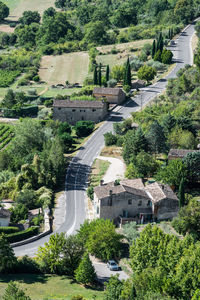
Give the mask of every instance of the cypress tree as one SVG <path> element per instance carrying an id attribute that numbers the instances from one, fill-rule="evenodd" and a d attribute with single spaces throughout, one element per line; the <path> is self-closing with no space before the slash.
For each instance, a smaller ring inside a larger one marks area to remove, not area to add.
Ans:
<path id="1" fill-rule="evenodd" d="M 183 207 L 185 204 L 185 189 L 184 185 L 185 183 L 183 177 L 180 182 L 178 194 L 179 202 L 179 207 Z"/>
<path id="2" fill-rule="evenodd" d="M 161 37 L 160 42 L 160 50 L 162 53 L 164 45 L 163 37 Z"/>
<path id="3" fill-rule="evenodd" d="M 124 86 L 126 85 L 131 86 L 131 69 L 130 64 L 129 57 L 128 57 L 125 70 L 124 75 L 124 80 L 123 84 Z"/>
<path id="4" fill-rule="evenodd" d="M 94 71 L 93 77 L 93 81 L 94 85 L 97 85 L 98 83 L 98 77 L 97 70 L 97 66 L 95 66 Z"/>
<path id="5" fill-rule="evenodd" d="M 106 70 L 106 82 L 110 81 L 109 80 L 109 74 L 110 76 L 109 72 L 110 73 L 109 65 L 107 65 Z"/>
<path id="6" fill-rule="evenodd" d="M 102 81 L 101 70 L 101 64 L 99 65 L 98 78 L 98 85 L 101 86 L 102 85 Z"/>
<path id="7" fill-rule="evenodd" d="M 169 39 L 171 39 L 171 29 L 169 27 L 168 38 Z"/>
<path id="8" fill-rule="evenodd" d="M 171 30 L 171 38 L 172 40 L 174 34 L 173 31 L 173 27 Z"/>
<path id="9" fill-rule="evenodd" d="M 152 46 L 152 52 L 151 55 L 152 53 L 152 58 L 153 58 L 156 52 L 156 42 L 154 39 Z"/>

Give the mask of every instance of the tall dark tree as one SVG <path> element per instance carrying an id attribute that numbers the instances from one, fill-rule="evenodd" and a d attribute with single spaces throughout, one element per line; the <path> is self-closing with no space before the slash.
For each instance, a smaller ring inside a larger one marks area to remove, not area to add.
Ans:
<path id="1" fill-rule="evenodd" d="M 126 63 L 126 66 L 124 76 L 124 83 L 123 81 L 124 86 L 129 85 L 127 86 L 131 86 L 131 69 L 130 65 L 129 56 Z"/>
<path id="2" fill-rule="evenodd" d="M 154 122 L 153 122 L 147 135 L 147 139 L 149 143 L 150 147 L 152 151 L 152 152 L 156 153 L 160 153 L 165 151 L 166 149 L 166 138 L 165 136 L 163 127 L 156 121 Z"/>
<path id="3" fill-rule="evenodd" d="M 160 51 L 162 52 L 163 51 L 164 45 L 163 37 L 161 37 L 160 42 Z"/>
<path id="4" fill-rule="evenodd" d="M 102 84 L 102 79 L 101 68 L 101 64 L 100 62 L 98 73 L 98 85 L 101 86 Z"/>
<path id="5" fill-rule="evenodd" d="M 106 82 L 109 81 L 110 73 L 110 69 L 108 64 L 106 67 Z"/>
<path id="6" fill-rule="evenodd" d="M 97 66 L 95 66 L 94 71 L 93 77 L 93 81 L 94 85 L 98 85 L 98 79 Z"/>
<path id="7" fill-rule="evenodd" d="M 152 46 L 152 52 L 151 55 L 152 53 L 152 58 L 153 58 L 156 52 L 156 42 L 154 39 Z"/>
<path id="8" fill-rule="evenodd" d="M 178 199 L 179 197 L 179 207 L 183 207 L 185 204 L 185 185 L 184 187 L 185 183 L 184 178 L 182 178 L 179 186 Z"/>

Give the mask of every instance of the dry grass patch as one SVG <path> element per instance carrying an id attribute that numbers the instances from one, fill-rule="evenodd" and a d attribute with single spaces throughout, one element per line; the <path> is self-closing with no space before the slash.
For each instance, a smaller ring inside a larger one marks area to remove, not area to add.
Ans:
<path id="1" fill-rule="evenodd" d="M 84 80 L 88 73 L 89 57 L 87 52 L 75 52 L 77 53 L 72 53 L 60 55 L 52 56 L 43 56 L 40 67 L 39 75 L 41 80 L 45 81 L 49 85 L 58 84 L 60 83 L 64 85 L 67 79 L 71 83 L 78 83 L 82 84 Z"/>
<path id="2" fill-rule="evenodd" d="M 105 146 L 102 150 L 100 155 L 102 156 L 106 156 L 111 157 L 120 158 L 122 155 L 122 147 L 114 146 Z"/>
<path id="3" fill-rule="evenodd" d="M 198 42 L 198 38 L 196 34 L 197 33 L 195 33 L 192 38 L 192 42 L 191 43 L 193 52 L 194 50 L 195 52 L 196 47 L 197 49 Z"/>
<path id="4" fill-rule="evenodd" d="M 92 167 L 92 171 L 90 177 L 90 186 L 94 187 L 99 185 L 100 183 L 100 181 L 103 177 L 108 169 L 110 165 L 110 162 L 98 159 L 96 159 L 93 164 Z"/>
<path id="5" fill-rule="evenodd" d="M 130 49 L 141 49 L 144 45 L 146 43 L 151 43 L 154 41 L 151 39 L 147 39 L 145 40 L 140 40 L 126 43 L 116 44 L 109 45 L 97 47 L 98 50 L 103 53 L 107 53 L 107 52 L 111 51 L 111 49 L 115 48 L 120 51 L 126 51 L 130 52 Z"/>

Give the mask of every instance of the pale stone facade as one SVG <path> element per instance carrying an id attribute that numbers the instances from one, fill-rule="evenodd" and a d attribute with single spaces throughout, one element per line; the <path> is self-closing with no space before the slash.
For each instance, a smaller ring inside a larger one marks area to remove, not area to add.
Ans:
<path id="1" fill-rule="evenodd" d="M 179 209 L 178 199 L 169 186 L 156 183 L 150 184 L 145 187 L 143 184 L 141 179 L 137 179 L 133 180 L 122 180 L 118 186 L 113 182 L 99 186 L 94 188 L 94 217 L 99 218 L 108 219 L 116 221 L 120 216 L 126 218 L 131 218 L 140 223 L 156 220 L 171 219 L 176 216 Z"/>
<path id="2" fill-rule="evenodd" d="M 68 100 L 54 100 L 53 107 L 53 118 L 54 120 L 58 120 L 62 122 L 67 122 L 73 125 L 78 121 L 83 120 L 89 120 L 94 122 L 97 123 L 103 120 L 106 116 L 108 112 L 108 104 L 104 101 L 82 101 L 76 100 L 72 101 Z"/>
<path id="3" fill-rule="evenodd" d="M 126 97 L 126 95 L 122 88 L 111 88 L 99 87 L 95 87 L 93 91 L 93 96 L 98 99 L 104 97 L 102 98 L 106 98 L 107 102 L 111 104 L 120 104 L 124 102 Z"/>

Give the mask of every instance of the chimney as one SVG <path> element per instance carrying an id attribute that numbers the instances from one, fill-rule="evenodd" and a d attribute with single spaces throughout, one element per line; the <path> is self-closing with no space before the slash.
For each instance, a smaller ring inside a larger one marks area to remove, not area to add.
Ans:
<path id="1" fill-rule="evenodd" d="M 100 180 L 100 186 L 103 186 L 104 182 L 104 180 Z"/>

